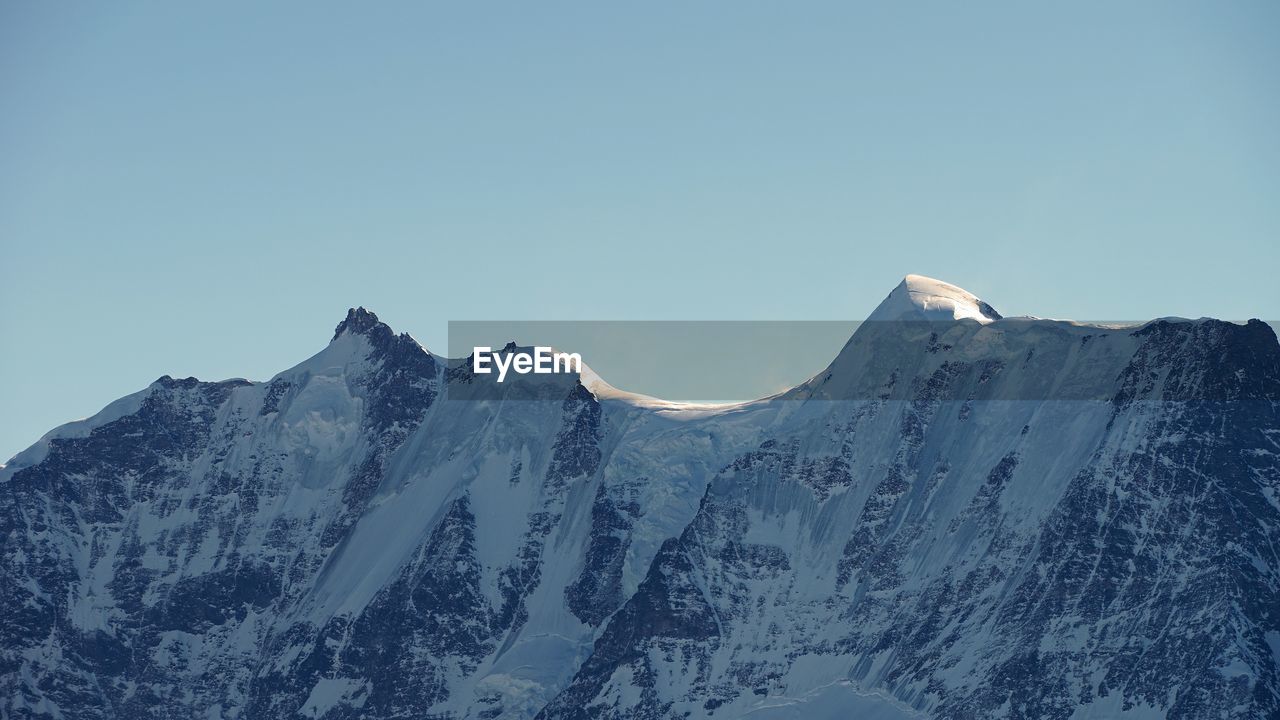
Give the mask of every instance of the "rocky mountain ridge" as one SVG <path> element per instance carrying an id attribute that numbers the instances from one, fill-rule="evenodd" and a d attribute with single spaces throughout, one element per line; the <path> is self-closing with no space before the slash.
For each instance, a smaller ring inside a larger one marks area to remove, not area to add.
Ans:
<path id="1" fill-rule="evenodd" d="M 512 379 L 495 397 L 449 393 L 476 380 L 358 308 L 349 313 L 324 351 L 264 383 L 162 379 L 91 418 L 56 430 L 1 469 L 4 603 L 0 665 L 0 717 L 627 718 L 722 717 L 1276 717 L 1280 711 L 1280 347 L 1264 323 L 1162 320 L 1124 329 L 1002 316 L 983 301 L 949 284 L 909 275 L 822 374 L 775 398 L 715 409 L 641 402 L 590 377 L 541 388 L 532 401 Z"/>

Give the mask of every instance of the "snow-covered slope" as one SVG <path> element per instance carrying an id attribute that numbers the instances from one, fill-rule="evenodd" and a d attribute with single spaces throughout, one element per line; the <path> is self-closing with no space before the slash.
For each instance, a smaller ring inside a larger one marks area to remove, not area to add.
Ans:
<path id="1" fill-rule="evenodd" d="M 969 319 L 984 323 L 1001 319 L 1001 315 L 985 302 L 967 291 L 945 282 L 919 275 L 907 275 L 867 319 L 871 322 L 902 321 L 944 321 Z"/>
<path id="2" fill-rule="evenodd" d="M 59 428 L 0 470 L 4 535 L 0 710 L 2 717 L 545 717 L 1273 717 L 1280 712 L 1280 418 L 1280 345 L 1262 322 L 1160 321 L 1125 329 L 1001 317 L 988 304 L 947 283 L 909 275 L 862 326 L 827 370 L 800 387 L 768 400 L 719 408 L 679 406 L 616 391 L 588 371 L 579 383 L 508 382 L 501 393 L 471 393 L 478 379 L 358 309 L 350 312 L 325 350 L 265 383 L 162 379 L 88 420 Z"/>

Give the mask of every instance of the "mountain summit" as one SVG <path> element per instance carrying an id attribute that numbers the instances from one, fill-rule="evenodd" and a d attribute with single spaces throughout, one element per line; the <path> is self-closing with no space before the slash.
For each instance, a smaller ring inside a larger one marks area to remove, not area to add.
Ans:
<path id="1" fill-rule="evenodd" d="M 504 394 L 472 401 L 446 398 L 452 367 L 359 308 L 351 311 L 327 349 L 263 383 L 162 379 L 85 421 L 57 428 L 0 473 L 0 718 L 200 717 L 625 719 L 726 718 L 1259 718 L 1280 716 L 1280 462 L 1280 345 L 1266 324 L 1160 320 L 1122 329 L 1037 320 L 1004 323 L 990 306 L 954 285 L 908 275 L 873 315 L 857 332 L 828 369 L 791 393 L 721 409 L 641 402 L 582 376 L 528 400 Z"/>
<path id="2" fill-rule="evenodd" d="M 905 277 L 866 320 L 871 321 L 945 321 L 971 319 L 983 323 L 1001 319 L 1001 315 L 992 307 L 971 293 L 954 285 L 928 277 L 912 274 Z"/>

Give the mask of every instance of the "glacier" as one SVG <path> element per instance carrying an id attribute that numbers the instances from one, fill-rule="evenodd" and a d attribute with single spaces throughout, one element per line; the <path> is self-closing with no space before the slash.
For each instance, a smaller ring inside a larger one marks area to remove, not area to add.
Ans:
<path id="1" fill-rule="evenodd" d="M 588 367 L 570 378 L 514 377 L 480 394 L 466 363 L 432 354 L 364 309 L 351 310 L 320 353 L 264 382 L 162 378 L 88 419 L 59 427 L 3 466 L 3 642 L 0 646 L 0 718 L 946 718 L 1278 718 L 1280 709 L 1280 345 L 1267 324 L 1167 318 L 1125 327 L 1006 316 L 955 285 L 912 274 L 893 290 L 822 373 L 776 396 L 730 405 L 689 405 L 640 396 L 612 387 Z"/>

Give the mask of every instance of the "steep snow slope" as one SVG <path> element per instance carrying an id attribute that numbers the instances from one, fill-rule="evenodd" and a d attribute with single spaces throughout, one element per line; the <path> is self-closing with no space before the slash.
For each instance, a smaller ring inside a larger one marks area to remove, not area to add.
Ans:
<path id="1" fill-rule="evenodd" d="M 496 389 L 458 363 L 435 357 L 364 310 L 352 310 L 321 353 L 264 383 L 162 379 L 92 418 L 57 430 L 2 468 L 4 617 L 0 655 L 0 713 L 7 717 L 978 717 L 1266 717 L 1280 713 L 1277 529 L 1280 525 L 1280 345 L 1264 324 L 1166 320 L 1123 329 L 1001 317 L 990 306 L 955 286 L 910 275 L 862 325 L 826 371 L 777 398 L 721 408 L 679 406 L 616 391 L 587 370 L 579 384 L 521 379 Z"/>

